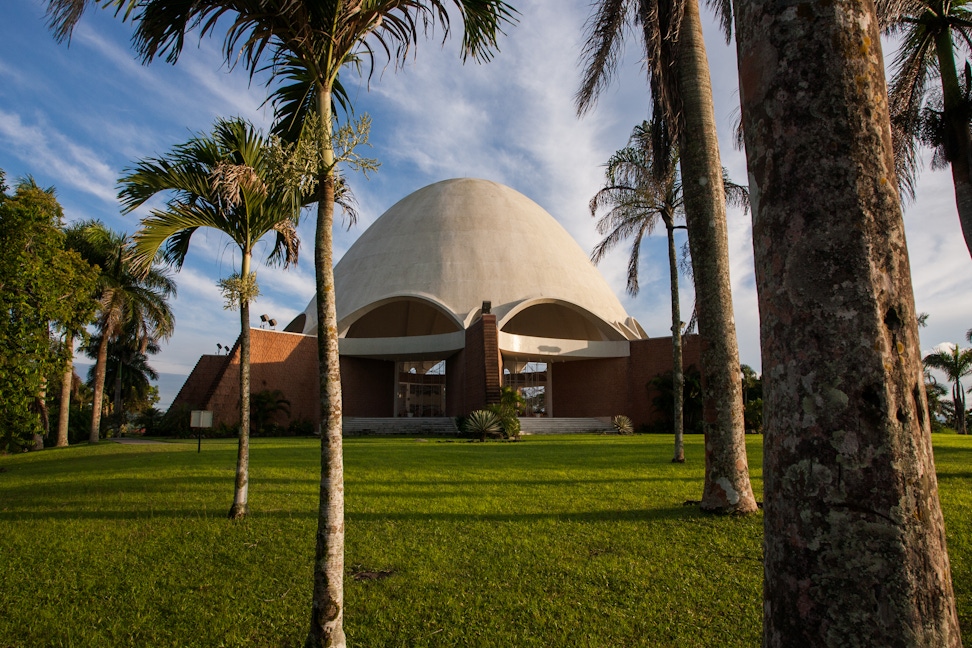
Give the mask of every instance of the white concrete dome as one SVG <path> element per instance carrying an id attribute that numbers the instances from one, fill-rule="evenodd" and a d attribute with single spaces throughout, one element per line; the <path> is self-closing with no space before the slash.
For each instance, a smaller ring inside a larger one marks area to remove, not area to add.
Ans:
<path id="1" fill-rule="evenodd" d="M 481 179 L 452 179 L 433 184 L 414 192 L 391 207 L 364 232 L 335 267 L 338 325 L 340 338 L 392 338 L 455 335 L 477 319 L 484 301 L 490 301 L 500 331 L 511 335 L 571 340 L 620 341 L 648 337 L 628 314 L 578 244 L 557 221 L 533 201 L 509 187 Z M 316 306 L 313 298 L 304 313 L 287 328 L 316 335 Z"/>

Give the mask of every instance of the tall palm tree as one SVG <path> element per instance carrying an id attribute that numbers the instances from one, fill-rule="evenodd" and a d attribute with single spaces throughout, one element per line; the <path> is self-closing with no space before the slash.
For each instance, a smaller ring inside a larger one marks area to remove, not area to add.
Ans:
<path id="1" fill-rule="evenodd" d="M 774 0 L 741 0 L 735 4 L 737 57 L 750 189 L 755 197 L 752 234 L 759 306 L 764 405 L 763 480 L 764 521 L 763 646 L 962 646 L 924 395 L 917 319 L 899 193 L 892 181 L 894 171 L 879 24 L 871 2 L 810 2 L 794 5 Z"/>
<path id="2" fill-rule="evenodd" d="M 176 295 L 176 286 L 166 271 L 151 263 L 147 268 L 137 267 L 128 254 L 129 238 L 107 228 L 98 221 L 87 221 L 80 225 L 86 245 L 80 250 L 82 258 L 100 268 L 96 292 L 98 307 L 95 323 L 97 331 L 101 337 L 98 347 L 93 388 L 92 420 L 89 441 L 95 443 L 99 442 L 108 348 L 109 343 L 117 340 L 129 326 L 141 344 L 147 344 L 149 340 L 166 340 L 174 331 L 174 318 L 167 300 Z"/>
<path id="3" fill-rule="evenodd" d="M 632 239 L 627 271 L 627 292 L 634 297 L 639 293 L 638 275 L 641 244 L 646 236 L 650 236 L 660 220 L 667 231 L 672 313 L 674 421 L 675 448 L 672 462 L 684 462 L 682 399 L 684 380 L 682 356 L 682 340 L 678 282 L 678 262 L 674 236 L 677 221 L 685 216 L 681 177 L 678 171 L 678 149 L 669 139 L 652 137 L 657 132 L 656 123 L 645 121 L 633 130 L 627 147 L 616 152 L 606 164 L 606 184 L 589 203 L 592 217 L 603 207 L 609 210 L 597 221 L 597 231 L 606 237 L 593 249 L 591 259 L 597 265 L 606 253 L 625 240 Z M 748 208 L 748 191 L 728 180 L 724 173 L 725 196 L 729 203 Z"/>
<path id="4" fill-rule="evenodd" d="M 966 403 L 965 392 L 961 379 L 966 376 L 972 375 L 972 348 L 962 349 L 955 343 L 947 349 L 941 348 L 936 351 L 925 356 L 922 361 L 926 367 L 942 371 L 949 381 L 953 383 L 952 396 L 954 407 L 954 423 L 956 430 L 959 434 L 967 434 L 966 415 Z"/>
<path id="5" fill-rule="evenodd" d="M 217 121 L 211 136 L 198 135 L 161 157 L 142 160 L 121 179 L 119 197 L 127 214 L 161 192 L 167 196 L 165 208 L 153 210 L 133 237 L 133 261 L 143 267 L 150 263 L 161 250 L 163 258 L 178 269 L 184 264 L 192 235 L 200 228 L 212 228 L 229 236 L 241 251 L 240 273 L 223 285 L 228 288 L 228 303 L 239 308 L 241 321 L 240 348 L 240 426 L 234 500 L 229 512 L 231 519 L 246 515 L 248 498 L 248 452 L 250 428 L 250 302 L 257 296 L 256 274 L 251 268 L 254 247 L 265 235 L 274 234 L 275 243 L 266 262 L 270 264 L 283 263 L 284 267 L 297 262 L 299 242 L 296 228 L 303 197 L 299 187 L 285 181 L 271 162 L 270 143 L 251 125 L 239 119 Z"/>
<path id="6" fill-rule="evenodd" d="M 590 109 L 618 66 L 625 33 L 632 26 L 643 46 L 652 97 L 652 110 L 657 131 L 654 137 L 677 142 L 682 179 L 686 186 L 684 206 L 693 266 L 699 329 L 703 344 L 702 360 L 706 407 L 715 416 L 706 418 L 706 468 L 701 507 L 713 512 L 754 513 L 757 509 L 748 473 L 737 342 L 732 307 L 725 200 L 710 80 L 697 0 L 663 0 L 652 3 L 633 0 L 597 0 L 587 27 L 587 39 L 582 55 L 586 64 L 581 87 L 575 98 L 579 115 Z M 716 3 L 728 39 L 732 24 L 731 3 L 722 1 Z"/>
<path id="7" fill-rule="evenodd" d="M 127 326 L 125 331 L 114 340 L 108 343 L 105 383 L 112 385 L 112 412 L 120 424 L 124 419 L 126 399 L 135 399 L 143 402 L 148 395 L 152 380 L 158 380 L 158 374 L 148 363 L 148 355 L 156 355 L 161 349 L 157 341 L 150 339 L 146 341 L 139 340 L 131 328 Z M 95 333 L 81 349 L 94 359 L 101 342 L 101 336 Z M 89 381 L 93 383 L 94 367 L 89 370 Z"/>
<path id="8" fill-rule="evenodd" d="M 893 74 L 889 87 L 889 103 L 896 168 L 900 187 L 905 195 L 913 195 L 915 178 L 919 161 L 918 144 L 930 145 L 937 150 L 933 166 L 942 167 L 950 165 L 960 223 L 968 250 L 972 256 L 972 139 L 969 132 L 972 119 L 972 78 L 967 65 L 965 78 L 961 79 L 955 64 L 955 46 L 972 52 L 972 11 L 967 0 L 879 0 L 876 5 L 885 34 L 900 37 L 901 46 L 894 59 Z M 937 75 L 940 85 L 940 95 L 929 92 L 927 85 Z"/>
<path id="9" fill-rule="evenodd" d="M 343 625 L 343 465 L 341 445 L 341 398 L 333 272 L 332 232 L 335 195 L 339 180 L 335 151 L 330 136 L 334 129 L 332 99 L 341 67 L 354 61 L 372 64 L 376 54 L 382 53 L 397 64 L 403 63 L 421 33 L 439 22 L 446 38 L 449 32 L 448 4 L 457 7 L 463 21 L 462 58 L 489 60 L 504 22 L 512 22 L 514 10 L 502 0 L 360 0 L 204 0 L 179 4 L 157 0 L 105 0 L 104 4 L 131 9 L 138 5 L 136 46 L 146 63 L 159 56 L 176 63 L 188 31 L 198 26 L 203 36 L 226 26 L 225 53 L 229 63 L 240 61 L 252 72 L 263 67 L 268 56 L 272 74 L 277 66 L 298 65 L 312 82 L 307 102 L 284 102 L 284 105 L 310 105 L 316 108 L 324 135 L 317 144 L 320 156 L 316 191 L 318 219 L 315 237 L 315 262 L 322 417 L 325 427 L 322 437 L 322 473 L 311 628 L 307 644 L 345 646 Z M 49 0 L 51 27 L 61 39 L 69 36 L 83 9 L 95 0 Z M 285 115 L 278 115 L 280 122 L 295 123 Z"/>
<path id="10" fill-rule="evenodd" d="M 449 23 L 448 4 L 455 6 L 463 21 L 462 58 L 489 59 L 502 24 L 512 19 L 511 9 L 501 0 L 354 0 L 202 0 L 178 4 L 156 0 L 146 0 L 139 8 L 135 47 L 146 62 L 162 56 L 169 62 L 176 62 L 188 31 L 198 25 L 202 36 L 226 28 L 224 46 L 227 62 L 241 61 L 251 73 L 269 62 L 272 74 L 276 65 L 297 64 L 312 82 L 308 103 L 316 109 L 320 134 L 314 143 L 319 155 L 315 198 L 318 204 L 315 240 L 315 259 L 322 421 L 322 470 L 311 625 L 307 645 L 343 646 L 343 465 L 341 435 L 341 392 L 333 272 L 333 219 L 340 155 L 335 152 L 332 98 L 339 71 L 351 61 L 370 65 L 381 53 L 397 64 L 403 64 L 420 34 L 438 22 L 448 35 Z M 287 115 L 278 115 L 278 120 L 293 122 Z"/>
<path id="11" fill-rule="evenodd" d="M 75 339 L 84 332 L 84 328 L 89 322 L 80 322 L 75 326 L 65 326 L 62 343 L 66 359 L 61 381 L 61 393 L 56 443 L 56 447 L 64 447 L 68 445 L 70 406 L 74 375 L 73 360 Z M 89 231 L 90 222 L 81 221 L 65 228 L 65 247 L 76 252 L 86 259 L 93 258 L 94 252 L 84 234 Z"/>

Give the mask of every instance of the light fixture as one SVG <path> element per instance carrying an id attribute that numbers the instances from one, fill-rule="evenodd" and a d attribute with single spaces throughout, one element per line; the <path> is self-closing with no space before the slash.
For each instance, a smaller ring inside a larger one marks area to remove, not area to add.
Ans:
<path id="1" fill-rule="evenodd" d="M 270 319 L 269 318 L 268 323 L 273 329 L 277 325 L 277 321 L 274 319 Z"/>

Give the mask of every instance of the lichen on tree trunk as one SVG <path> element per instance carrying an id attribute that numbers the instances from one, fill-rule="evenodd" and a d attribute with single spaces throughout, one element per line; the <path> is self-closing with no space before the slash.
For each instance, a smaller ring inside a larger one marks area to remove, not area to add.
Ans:
<path id="1" fill-rule="evenodd" d="M 726 513 L 747 514 L 758 510 L 750 482 L 746 452 L 739 362 L 730 286 L 725 198 L 710 80 L 697 0 L 688 0 L 685 4 L 679 40 L 678 73 L 684 121 L 679 144 L 685 214 L 693 265 L 700 336 L 702 340 L 702 367 L 706 416 L 704 420 L 706 469 L 701 506 L 703 510 Z"/>
<path id="2" fill-rule="evenodd" d="M 872 4 L 846 1 L 790 5 L 761 0 L 742 0 L 736 7 L 739 77 L 753 213 L 753 236 L 760 314 L 765 417 L 764 462 L 764 646 L 961 646 L 930 439 L 910 270 L 895 179 L 880 38 Z"/>

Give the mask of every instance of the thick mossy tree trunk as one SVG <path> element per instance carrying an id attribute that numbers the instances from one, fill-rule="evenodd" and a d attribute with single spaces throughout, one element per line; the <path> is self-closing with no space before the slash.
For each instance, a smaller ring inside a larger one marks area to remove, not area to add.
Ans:
<path id="1" fill-rule="evenodd" d="M 321 470 L 320 493 L 315 553 L 311 624 L 305 643 L 306 648 L 343 648 L 347 645 L 343 626 L 344 604 L 343 578 L 344 574 L 344 502 L 342 416 L 342 401 L 333 264 L 333 225 L 335 190 L 334 152 L 330 141 L 322 144 L 325 169 L 318 183 L 318 214 L 315 245 L 315 270 L 317 294 L 318 340 L 321 416 Z M 323 119 L 324 133 L 333 133 L 331 110 L 331 92 L 329 86 L 318 91 L 317 105 Z"/>
<path id="2" fill-rule="evenodd" d="M 89 439 L 89 443 L 98 443 L 100 439 L 100 429 L 102 414 L 104 390 L 105 383 L 108 345 L 110 331 L 106 329 L 102 331 L 101 341 L 99 345 L 95 368 L 92 402 L 92 418 Z"/>
<path id="3" fill-rule="evenodd" d="M 972 256 L 972 138 L 969 127 L 968 116 L 963 106 L 959 79 L 955 65 L 951 33 L 946 30 L 936 36 L 935 42 L 941 82 L 946 125 L 949 132 L 948 154 L 953 181 L 957 208 L 961 227 L 968 251 Z"/>
<path id="4" fill-rule="evenodd" d="M 767 0 L 742 0 L 735 6 L 740 87 L 753 211 L 753 237 L 760 313 L 765 416 L 764 491 L 765 513 L 764 646 L 961 646 L 926 410 L 916 315 L 901 211 L 896 186 L 879 29 L 872 4 L 840 0 L 794 6 Z"/>
<path id="5" fill-rule="evenodd" d="M 693 265 L 699 328 L 702 344 L 701 360 L 704 389 L 704 421 L 706 468 L 701 508 L 713 512 L 747 514 L 758 510 L 750 482 L 746 451 L 739 362 L 730 285 L 725 197 L 709 73 L 697 0 L 687 0 L 685 6 L 679 41 L 678 76 L 684 121 L 679 144 L 686 220 Z"/>
<path id="6" fill-rule="evenodd" d="M 240 302 L 241 324 L 240 347 L 240 426 L 238 436 L 238 454 L 235 483 L 234 500 L 229 513 L 230 519 L 238 519 L 247 515 L 248 501 L 248 473 L 250 418 L 250 353 L 251 341 L 249 307 L 249 300 L 245 296 Z M 241 268 L 241 281 L 248 285 L 251 261 L 251 253 L 244 250 Z"/>
<path id="7" fill-rule="evenodd" d="M 65 334 L 64 344 L 67 351 L 67 355 L 66 366 L 62 378 L 56 447 L 66 447 L 69 442 L 68 436 L 70 408 L 70 401 L 73 384 L 73 353 L 74 335 L 69 332 Z"/>
<path id="8" fill-rule="evenodd" d="M 680 312 L 677 257 L 674 236 L 674 225 L 672 217 L 668 215 L 665 219 L 668 241 L 672 310 L 673 381 L 673 387 L 674 409 L 673 413 L 674 445 L 673 463 L 684 463 L 684 377 Z"/>

